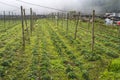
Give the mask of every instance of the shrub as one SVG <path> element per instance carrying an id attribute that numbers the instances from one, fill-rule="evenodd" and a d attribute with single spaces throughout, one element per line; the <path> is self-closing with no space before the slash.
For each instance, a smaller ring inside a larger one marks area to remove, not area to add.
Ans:
<path id="1" fill-rule="evenodd" d="M 67 51 L 67 53 L 68 55 L 73 54 L 71 51 Z"/>
<path id="2" fill-rule="evenodd" d="M 83 55 L 87 53 L 88 53 L 88 51 L 84 49 L 81 50 L 81 55 Z"/>
<path id="3" fill-rule="evenodd" d="M 51 75 L 46 74 L 42 76 L 41 79 L 44 80 L 52 80 L 50 76 Z"/>
<path id="4" fill-rule="evenodd" d="M 4 77 L 5 76 L 4 73 L 4 67 L 2 66 L 0 66 L 0 77 Z"/>
<path id="5" fill-rule="evenodd" d="M 69 64 L 66 69 L 66 73 L 70 73 L 69 72 L 73 71 L 73 70 Z"/>
<path id="6" fill-rule="evenodd" d="M 68 75 L 68 79 L 77 79 L 76 74 L 72 72 L 69 72 Z"/>
<path id="7" fill-rule="evenodd" d="M 10 67 L 11 65 L 11 60 L 6 60 L 2 62 L 1 65 L 5 67 Z"/>
<path id="8" fill-rule="evenodd" d="M 116 72 L 120 72 L 120 59 L 116 59 L 112 61 L 108 68 L 108 71 Z"/>
<path id="9" fill-rule="evenodd" d="M 118 58 L 120 56 L 118 54 L 112 51 L 110 51 L 106 52 L 107 55 L 114 58 Z"/>
<path id="10" fill-rule="evenodd" d="M 72 54 L 70 54 L 69 57 L 71 59 L 76 59 L 76 57 Z"/>
<path id="11" fill-rule="evenodd" d="M 94 61 L 102 59 L 101 58 L 101 56 L 95 53 L 88 53 L 84 55 L 84 58 L 88 60 L 89 61 Z"/>
<path id="12" fill-rule="evenodd" d="M 88 71 L 84 70 L 83 71 L 82 77 L 86 80 L 91 80 L 89 79 L 89 75 Z"/>

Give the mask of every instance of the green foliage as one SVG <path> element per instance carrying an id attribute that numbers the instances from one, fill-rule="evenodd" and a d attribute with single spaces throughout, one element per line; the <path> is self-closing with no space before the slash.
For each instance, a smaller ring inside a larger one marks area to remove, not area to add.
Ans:
<path id="1" fill-rule="evenodd" d="M 118 54 L 112 51 L 110 51 L 106 52 L 107 55 L 114 58 L 118 58 L 120 56 Z"/>
<path id="2" fill-rule="evenodd" d="M 0 66 L 0 77 L 4 77 L 5 76 L 4 71 L 5 73 L 5 69 L 4 66 Z"/>
<path id="3" fill-rule="evenodd" d="M 85 79 L 83 80 L 90 80 L 88 71 L 84 70 L 83 71 L 82 77 Z"/>
<path id="4" fill-rule="evenodd" d="M 42 76 L 41 79 L 44 80 L 52 80 L 49 74 L 46 74 Z"/>
<path id="5" fill-rule="evenodd" d="M 6 60 L 2 62 L 1 65 L 5 67 L 10 67 L 11 65 L 11 60 Z"/>
<path id="6" fill-rule="evenodd" d="M 68 79 L 77 79 L 76 75 L 73 71 L 73 69 L 69 64 L 66 69 L 66 72 L 68 76 Z"/>
<path id="7" fill-rule="evenodd" d="M 81 55 L 88 54 L 88 51 L 84 49 L 81 50 Z"/>
<path id="8" fill-rule="evenodd" d="M 115 36 L 117 32 L 117 27 L 112 27 L 107 28 L 107 26 L 99 25 L 102 30 L 100 32 L 97 22 L 102 23 L 102 21 L 96 21 L 95 36 L 96 34 L 95 41 L 95 49 L 92 53 L 90 48 L 91 44 L 91 32 L 88 30 L 91 30 L 91 27 L 87 28 L 88 24 L 84 22 L 79 25 L 78 35 L 76 40 L 74 40 L 74 29 L 76 24 L 75 20 L 70 19 L 68 35 L 67 33 L 66 35 L 66 29 L 65 24 L 62 28 L 59 24 L 57 28 L 54 24 L 54 21 L 45 19 L 42 19 L 37 22 L 38 26 L 33 28 L 35 29 L 34 30 L 31 37 L 30 38 L 30 44 L 28 44 L 28 40 L 26 40 L 26 44 L 25 51 L 22 50 L 22 42 L 21 37 L 22 39 L 21 30 L 21 26 L 20 24 L 16 26 L 11 26 L 7 29 L 8 35 L 5 31 L 4 27 L 0 27 L 0 33 L 1 31 L 0 38 L 0 76 L 2 80 L 54 80 L 68 80 L 66 79 L 73 80 L 77 80 L 81 79 L 86 80 L 92 80 L 94 76 L 91 76 L 91 74 L 95 75 L 99 75 L 100 80 L 119 80 L 120 78 L 120 73 L 119 75 L 120 69 L 120 61 L 119 59 L 113 60 L 111 64 L 107 68 L 109 60 L 109 59 L 118 58 L 120 54 L 119 53 L 120 49 L 118 43 L 119 38 Z M 97 72 L 96 67 L 100 69 L 99 72 L 92 73 L 96 70 Z M 89 65 L 93 65 L 90 68 L 91 71 L 86 71 L 89 67 Z M 62 23 L 62 19 L 58 20 Z M 27 36 L 27 32 L 25 32 L 25 36 Z M 103 61 L 103 64 L 100 63 L 100 61 Z M 101 35 L 102 36 L 97 36 L 97 34 Z M 3 23 L 1 22 L 0 26 Z"/>
<path id="9" fill-rule="evenodd" d="M 120 70 L 120 59 L 116 59 L 112 61 L 108 68 L 108 71 L 114 72 L 118 72 L 119 74 Z"/>
<path id="10" fill-rule="evenodd" d="M 77 79 L 76 74 L 72 72 L 70 72 L 66 75 L 68 75 L 68 79 Z"/>
<path id="11" fill-rule="evenodd" d="M 84 58 L 89 61 L 94 61 L 102 59 L 101 58 L 101 56 L 96 53 L 90 52 L 92 53 L 88 53 L 84 54 Z"/>

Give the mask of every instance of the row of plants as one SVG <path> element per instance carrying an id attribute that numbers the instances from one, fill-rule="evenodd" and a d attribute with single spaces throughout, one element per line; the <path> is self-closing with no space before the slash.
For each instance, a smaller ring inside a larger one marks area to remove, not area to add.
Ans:
<path id="1" fill-rule="evenodd" d="M 106 55 L 103 54 L 105 54 L 109 56 L 114 58 L 118 58 L 119 56 L 120 55 L 116 52 L 112 51 L 109 50 L 111 49 L 113 49 L 106 46 L 105 45 L 107 44 L 112 45 L 110 46 L 114 48 L 115 46 L 115 49 L 119 51 L 118 45 L 114 45 L 116 44 L 114 42 L 110 42 L 110 41 L 115 40 L 117 39 L 114 37 L 109 36 L 109 39 L 111 39 L 108 43 L 108 38 L 106 34 L 105 33 L 101 35 L 106 36 L 105 40 L 102 42 L 98 41 L 103 37 L 96 36 L 97 40 L 97 42 L 95 46 L 95 49 L 98 49 L 96 50 L 93 52 L 92 52 L 88 50 L 86 49 L 88 48 L 83 47 L 85 48 L 80 48 L 82 47 L 81 44 L 86 45 L 83 43 L 84 41 L 81 42 L 81 40 L 79 41 L 73 39 L 73 36 L 72 38 L 73 32 L 72 35 L 70 34 L 66 34 L 66 27 L 62 28 L 64 27 L 61 27 L 61 23 L 58 27 L 54 27 L 55 31 L 59 33 L 61 36 L 65 36 L 65 38 L 68 38 L 67 41 L 71 42 L 69 43 L 72 47 L 74 44 L 72 44 L 76 41 L 76 42 L 77 43 L 79 44 L 80 43 L 79 47 L 78 50 L 81 51 L 82 55 L 83 53 L 85 57 L 84 58 L 86 61 L 88 58 L 88 61 L 93 61 L 100 60 L 101 62 L 101 59 L 104 61 L 106 57 L 102 57 Z M 80 30 L 79 34 L 80 36 L 82 32 L 82 36 L 85 37 L 84 35 L 87 34 L 85 30 L 80 31 L 82 30 Z M 70 30 L 74 30 L 75 29 L 70 27 L 69 31 Z M 53 25 L 52 26 L 55 24 L 51 22 Z M 76 44 L 75 45 L 75 47 L 78 45 Z M 108 60 L 107 62 L 109 62 L 109 57 Z M 89 36 L 91 35 L 89 34 L 88 34 Z M 85 38 L 84 40 L 86 41 Z M 108 66 L 107 64 L 106 66 Z"/>

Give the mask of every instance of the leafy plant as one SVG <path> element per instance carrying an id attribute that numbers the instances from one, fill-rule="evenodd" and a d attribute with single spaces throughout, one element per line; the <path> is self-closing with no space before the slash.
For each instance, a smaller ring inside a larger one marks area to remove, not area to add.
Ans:
<path id="1" fill-rule="evenodd" d="M 120 59 L 116 59 L 112 61 L 108 68 L 108 71 L 117 72 L 119 73 L 120 71 Z"/>

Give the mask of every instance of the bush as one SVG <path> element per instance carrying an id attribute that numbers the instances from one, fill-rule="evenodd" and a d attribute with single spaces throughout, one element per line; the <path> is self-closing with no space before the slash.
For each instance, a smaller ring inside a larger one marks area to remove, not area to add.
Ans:
<path id="1" fill-rule="evenodd" d="M 5 67 L 10 67 L 11 66 L 11 62 L 13 61 L 10 60 L 6 60 L 2 62 L 1 65 Z"/>
<path id="2" fill-rule="evenodd" d="M 70 53 L 69 58 L 73 60 L 73 59 L 77 59 L 76 58 L 72 53 L 71 55 Z"/>
<path id="3" fill-rule="evenodd" d="M 0 77 L 4 77 L 5 76 L 4 73 L 4 67 L 2 66 L 0 66 Z"/>
<path id="4" fill-rule="evenodd" d="M 82 49 L 81 51 L 81 55 L 87 54 L 89 52 L 86 50 Z"/>
<path id="5" fill-rule="evenodd" d="M 89 79 L 89 75 L 88 71 L 84 70 L 82 76 L 85 80 L 91 80 Z"/>
<path id="6" fill-rule="evenodd" d="M 118 54 L 112 51 L 110 51 L 106 52 L 107 55 L 114 58 L 118 58 L 120 56 Z"/>
<path id="7" fill-rule="evenodd" d="M 108 71 L 116 72 L 120 72 L 120 59 L 115 59 L 117 60 L 113 60 L 109 66 L 108 69 Z"/>
<path id="8" fill-rule="evenodd" d="M 66 69 L 66 73 L 70 73 L 69 72 L 73 71 L 73 70 L 69 64 Z"/>
<path id="9" fill-rule="evenodd" d="M 74 53 L 70 51 L 67 51 L 68 56 L 69 55 Z"/>
<path id="10" fill-rule="evenodd" d="M 88 60 L 89 61 L 94 61 L 102 59 L 101 58 L 101 56 L 95 53 L 88 53 L 84 55 L 84 58 Z"/>
<path id="11" fill-rule="evenodd" d="M 72 72 L 69 72 L 68 75 L 68 79 L 77 79 L 76 74 Z"/>
<path id="12" fill-rule="evenodd" d="M 41 79 L 44 80 L 52 80 L 50 76 L 51 75 L 46 74 L 42 76 Z"/>

